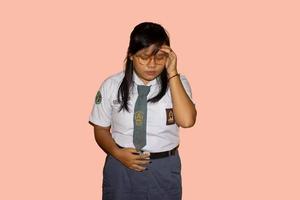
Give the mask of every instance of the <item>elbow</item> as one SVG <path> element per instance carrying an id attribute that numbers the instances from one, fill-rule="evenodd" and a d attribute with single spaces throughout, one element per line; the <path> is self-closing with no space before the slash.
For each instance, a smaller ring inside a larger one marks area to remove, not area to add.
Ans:
<path id="1" fill-rule="evenodd" d="M 179 124 L 180 127 L 185 128 L 189 128 L 194 126 L 196 120 L 189 120 L 191 121 L 187 121 Z"/>
<path id="2" fill-rule="evenodd" d="M 197 113 L 196 108 L 192 113 L 192 114 L 185 116 L 177 122 L 177 125 L 183 128 L 188 128 L 193 127 L 196 121 Z M 176 120 L 176 117 L 175 118 Z"/>
<path id="3" fill-rule="evenodd" d="M 188 119 L 182 120 L 182 122 L 178 123 L 179 126 L 183 128 L 188 128 L 193 127 L 196 121 L 196 113 L 194 116 Z"/>

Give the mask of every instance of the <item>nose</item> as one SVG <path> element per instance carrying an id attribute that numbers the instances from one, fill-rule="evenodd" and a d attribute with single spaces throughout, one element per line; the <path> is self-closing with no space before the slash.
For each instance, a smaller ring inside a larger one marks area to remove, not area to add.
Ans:
<path id="1" fill-rule="evenodd" d="M 148 66 L 151 67 L 155 67 L 155 65 L 156 65 L 154 56 L 153 55 L 150 59 Z"/>

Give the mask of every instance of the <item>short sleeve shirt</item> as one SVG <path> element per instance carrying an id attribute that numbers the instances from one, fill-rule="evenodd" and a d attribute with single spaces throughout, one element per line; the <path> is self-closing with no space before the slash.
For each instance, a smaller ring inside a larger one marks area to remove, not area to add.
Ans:
<path id="1" fill-rule="evenodd" d="M 144 85 L 135 72 L 133 75 L 133 87 L 130 91 L 130 95 L 128 103 L 129 112 L 124 109 L 119 111 L 120 107 L 117 98 L 119 87 L 124 77 L 124 72 L 119 73 L 111 76 L 104 81 L 103 81 L 97 94 L 95 100 L 89 119 L 90 122 L 96 125 L 104 127 L 111 127 L 111 131 L 112 137 L 118 145 L 125 147 L 130 147 L 134 148 L 133 141 L 133 133 L 134 123 L 133 118 L 134 104 L 138 96 L 137 85 Z M 146 143 L 146 145 L 143 149 L 144 151 L 155 152 L 167 151 L 172 149 L 179 144 L 179 129 L 175 122 L 175 119 L 173 113 L 173 107 L 170 90 L 168 87 L 166 94 L 157 102 L 155 103 L 148 102 L 147 109 Z M 157 95 L 160 89 L 158 82 L 155 78 L 146 85 L 150 86 L 150 91 L 147 97 L 149 99 Z M 181 75 L 180 76 L 181 81 L 188 96 L 192 99 L 192 92 L 188 81 L 185 76 Z"/>

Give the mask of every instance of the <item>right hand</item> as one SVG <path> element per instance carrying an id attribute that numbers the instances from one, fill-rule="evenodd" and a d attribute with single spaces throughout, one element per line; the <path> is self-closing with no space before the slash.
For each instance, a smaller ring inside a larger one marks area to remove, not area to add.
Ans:
<path id="1" fill-rule="evenodd" d="M 136 171 L 141 172 L 145 170 L 150 161 L 150 155 L 148 154 L 139 154 L 139 153 L 136 149 L 132 148 L 120 148 L 116 154 L 116 158 L 124 165 L 129 168 Z"/>

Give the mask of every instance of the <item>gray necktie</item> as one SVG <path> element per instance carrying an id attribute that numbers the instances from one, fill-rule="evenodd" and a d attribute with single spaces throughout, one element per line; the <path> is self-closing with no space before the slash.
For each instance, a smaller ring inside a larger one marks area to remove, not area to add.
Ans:
<path id="1" fill-rule="evenodd" d="M 133 141 L 134 145 L 137 150 L 141 150 L 146 144 L 146 132 L 147 112 L 147 96 L 150 91 L 150 86 L 138 85 L 138 97 L 135 104 L 134 111 L 134 122 Z"/>

